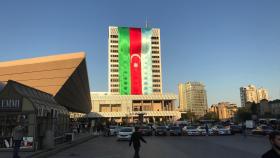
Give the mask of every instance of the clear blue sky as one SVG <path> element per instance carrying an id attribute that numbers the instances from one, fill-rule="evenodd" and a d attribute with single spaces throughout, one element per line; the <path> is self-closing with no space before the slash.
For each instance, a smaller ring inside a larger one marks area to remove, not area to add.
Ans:
<path id="1" fill-rule="evenodd" d="M 85 51 L 87 55 L 88 72 L 90 79 L 90 86 L 92 91 L 107 91 L 108 29 L 109 25 L 144 27 L 146 16 L 151 27 L 161 28 L 161 41 L 163 76 L 163 86 L 164 92 L 172 92 L 177 93 L 177 83 L 191 81 L 202 81 L 206 86 L 209 105 L 222 101 L 228 101 L 240 104 L 239 87 L 254 84 L 258 87 L 263 87 L 267 88 L 272 99 L 280 98 L 280 0 L 187 0 L 159 1 L 143 0 L 139 1 L 127 0 L 113 1 L 75 0 L 0 0 L 0 60 L 2 61 L 79 51 Z"/>

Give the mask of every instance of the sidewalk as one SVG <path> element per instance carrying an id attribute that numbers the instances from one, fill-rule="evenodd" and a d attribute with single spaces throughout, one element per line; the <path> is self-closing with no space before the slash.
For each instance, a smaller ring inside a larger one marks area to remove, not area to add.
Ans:
<path id="1" fill-rule="evenodd" d="M 53 149 L 41 150 L 34 152 L 30 152 L 24 151 L 19 153 L 19 155 L 23 158 L 44 158 L 55 154 L 59 152 L 77 145 L 85 142 L 95 137 L 96 137 L 96 135 L 88 133 L 80 133 L 79 135 L 75 135 L 74 140 L 74 141 L 61 144 L 55 146 Z M 7 151 L 3 152 L 0 152 L 0 158 L 12 158 L 13 154 L 13 151 Z"/>

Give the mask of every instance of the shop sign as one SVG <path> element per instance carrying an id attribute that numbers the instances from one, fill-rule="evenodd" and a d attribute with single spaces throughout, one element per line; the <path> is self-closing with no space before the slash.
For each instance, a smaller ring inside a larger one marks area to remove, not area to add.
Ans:
<path id="1" fill-rule="evenodd" d="M 21 111 L 22 107 L 22 100 L 20 99 L 14 99 L 0 98 L 0 111 L 7 111 L 5 112 L 14 111 Z"/>

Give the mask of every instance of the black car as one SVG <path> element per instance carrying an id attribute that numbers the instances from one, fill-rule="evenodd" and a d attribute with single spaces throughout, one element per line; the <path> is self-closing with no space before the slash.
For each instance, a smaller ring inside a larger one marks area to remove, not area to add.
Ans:
<path id="1" fill-rule="evenodd" d="M 167 128 L 164 126 L 160 126 L 156 128 L 155 132 L 155 136 L 160 136 L 158 135 L 165 136 L 167 135 Z"/>
<path id="2" fill-rule="evenodd" d="M 139 133 L 140 131 L 142 135 L 147 136 L 152 136 L 153 135 L 153 131 L 151 127 L 149 126 L 143 126 L 139 128 Z"/>
<path id="3" fill-rule="evenodd" d="M 182 134 L 181 128 L 177 126 L 171 126 L 169 132 L 170 136 L 181 136 Z"/>
<path id="4" fill-rule="evenodd" d="M 242 133 L 242 127 L 238 125 L 231 125 L 229 126 L 230 128 L 231 134 L 240 133 Z"/>

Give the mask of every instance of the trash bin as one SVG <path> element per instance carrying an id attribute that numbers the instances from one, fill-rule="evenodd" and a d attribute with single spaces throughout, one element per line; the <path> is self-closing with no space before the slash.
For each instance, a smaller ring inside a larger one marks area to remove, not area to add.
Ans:
<path id="1" fill-rule="evenodd" d="M 65 136 L 66 142 L 72 142 L 74 139 L 74 133 L 65 133 Z"/>

